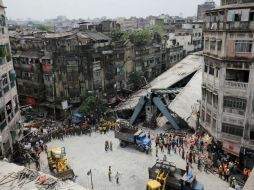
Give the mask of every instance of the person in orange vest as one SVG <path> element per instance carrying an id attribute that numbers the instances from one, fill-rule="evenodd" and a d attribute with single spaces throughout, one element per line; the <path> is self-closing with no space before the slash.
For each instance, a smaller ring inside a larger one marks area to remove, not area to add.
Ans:
<path id="1" fill-rule="evenodd" d="M 248 176 L 247 172 L 248 172 L 247 168 L 244 168 L 243 173 L 244 177 L 244 181 L 248 180 L 247 179 L 247 174 Z"/>
<path id="2" fill-rule="evenodd" d="M 228 165 L 224 164 L 223 171 L 224 180 L 226 180 L 226 176 L 227 166 Z"/>

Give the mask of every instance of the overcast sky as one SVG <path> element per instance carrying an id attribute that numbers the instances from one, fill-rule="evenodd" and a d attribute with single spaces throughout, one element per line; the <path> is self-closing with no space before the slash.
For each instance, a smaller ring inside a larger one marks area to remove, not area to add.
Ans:
<path id="1" fill-rule="evenodd" d="M 5 6 L 7 6 L 7 16 L 12 19 L 16 19 L 18 18 L 23 19 L 32 18 L 30 19 L 42 20 L 50 18 L 54 18 L 59 15 L 63 15 L 69 18 L 93 18 L 105 16 L 112 18 L 122 16 L 128 17 L 133 16 L 141 16 L 158 15 L 163 13 L 166 14 L 180 16 L 181 14 L 184 16 L 192 16 L 196 15 L 197 9 L 197 5 L 202 3 L 206 0 L 3 0 Z M 219 5 L 220 0 L 215 0 L 216 4 Z"/>

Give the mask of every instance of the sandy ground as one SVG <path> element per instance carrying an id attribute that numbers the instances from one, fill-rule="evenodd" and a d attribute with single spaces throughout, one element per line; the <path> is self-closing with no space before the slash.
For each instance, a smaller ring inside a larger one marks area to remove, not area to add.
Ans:
<path id="1" fill-rule="evenodd" d="M 144 190 L 148 181 L 148 167 L 152 167 L 156 161 L 154 141 L 152 145 L 153 149 L 149 155 L 140 152 L 133 147 L 120 148 L 119 144 L 119 140 L 114 138 L 114 132 L 110 132 L 105 135 L 93 132 L 91 136 L 87 135 L 70 137 L 65 138 L 63 141 L 55 140 L 48 144 L 49 148 L 58 147 L 65 147 L 68 160 L 71 167 L 78 176 L 76 180 L 77 183 L 89 189 L 91 189 L 90 176 L 87 176 L 87 172 L 91 169 L 92 173 L 94 189 L 97 190 Z M 194 167 L 194 172 L 196 173 L 198 181 L 203 184 L 206 190 L 225 190 L 230 186 L 225 182 L 219 179 L 218 175 L 208 174 L 198 171 L 195 164 Z M 181 159 L 179 155 L 171 152 L 171 155 L 167 155 L 167 160 L 175 163 L 177 167 L 185 168 L 185 162 Z M 49 173 L 46 157 L 46 153 L 42 153 L 41 160 L 41 170 L 44 172 Z M 113 151 L 106 152 L 104 149 L 105 140 L 113 141 Z M 109 183 L 108 174 L 108 167 L 112 166 L 112 172 L 113 180 Z M 120 178 L 119 180 L 120 184 L 116 184 L 115 177 L 117 170 L 120 174 Z M 162 159 L 164 154 L 159 151 L 159 159 Z"/>

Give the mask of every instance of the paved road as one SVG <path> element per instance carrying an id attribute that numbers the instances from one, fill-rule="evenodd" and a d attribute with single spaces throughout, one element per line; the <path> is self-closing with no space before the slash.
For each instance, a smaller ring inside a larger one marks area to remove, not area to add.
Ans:
<path id="1" fill-rule="evenodd" d="M 154 143 L 153 144 L 153 150 L 151 154 L 147 155 L 138 151 L 133 147 L 120 148 L 118 140 L 114 138 L 114 132 L 110 132 L 105 135 L 102 135 L 98 133 L 94 133 L 90 136 L 86 135 L 65 138 L 64 141 L 55 140 L 49 143 L 49 148 L 65 146 L 68 160 L 75 173 L 78 177 L 76 182 L 87 188 L 91 188 L 90 179 L 87 175 L 87 171 L 92 170 L 94 187 L 95 190 L 141 190 L 145 189 L 146 182 L 148 181 L 148 167 L 150 167 L 156 162 Z M 195 165 L 194 170 L 197 175 L 197 179 L 205 186 L 205 190 L 224 190 L 228 189 L 229 185 L 223 181 L 216 175 L 210 174 L 206 174 L 197 170 Z M 176 166 L 181 168 L 185 168 L 185 162 L 177 155 L 171 153 L 171 155 L 167 157 L 169 161 L 175 162 Z M 117 171 L 120 173 L 120 184 L 116 185 L 115 179 L 110 183 L 108 179 L 108 168 L 109 164 L 112 168 L 112 173 L 114 177 Z M 43 172 L 49 172 L 46 157 L 46 156 L 43 152 L 41 159 L 41 167 Z M 107 139 L 113 142 L 113 151 L 104 152 L 104 144 Z M 159 152 L 159 158 L 162 159 L 164 154 Z"/>

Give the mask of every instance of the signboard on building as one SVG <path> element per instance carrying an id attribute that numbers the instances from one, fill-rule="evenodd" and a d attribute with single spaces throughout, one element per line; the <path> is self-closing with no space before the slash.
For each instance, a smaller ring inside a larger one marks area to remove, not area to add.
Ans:
<path id="1" fill-rule="evenodd" d="M 241 145 L 237 144 L 227 141 L 223 141 L 223 150 L 229 153 L 239 157 L 240 151 L 240 146 Z"/>
<path id="2" fill-rule="evenodd" d="M 62 109 L 64 110 L 68 109 L 68 101 L 66 100 L 64 101 L 62 101 Z"/>

